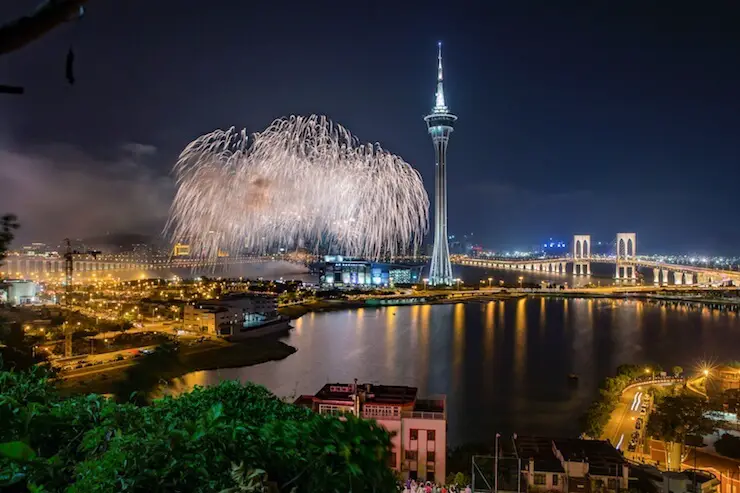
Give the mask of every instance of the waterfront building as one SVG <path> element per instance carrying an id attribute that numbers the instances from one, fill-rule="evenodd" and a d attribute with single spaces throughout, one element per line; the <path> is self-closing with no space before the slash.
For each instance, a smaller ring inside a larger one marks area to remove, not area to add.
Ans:
<path id="1" fill-rule="evenodd" d="M 406 478 L 444 483 L 446 475 L 446 435 L 447 421 L 445 396 L 438 396 L 427 399 L 421 399 L 417 397 L 418 389 L 413 387 L 366 384 L 358 384 L 356 380 L 353 384 L 341 383 L 327 384 L 314 395 L 303 395 L 294 402 L 322 414 L 350 414 L 367 419 L 372 419 L 389 431 L 393 433 L 390 466 Z"/>
<path id="2" fill-rule="evenodd" d="M 185 305 L 183 316 L 183 329 L 197 331 L 213 335 L 224 336 L 234 336 L 244 329 L 254 328 L 273 320 L 277 319 L 277 301 L 275 297 L 269 296 L 239 294 L 225 297 L 220 300 L 209 300 Z"/>
<path id="3" fill-rule="evenodd" d="M 706 389 L 708 393 L 712 395 L 721 394 L 729 390 L 740 389 L 740 368 L 733 367 L 725 365 L 721 365 L 711 370 L 706 379 Z"/>
<path id="4" fill-rule="evenodd" d="M 5 280 L 0 283 L 0 302 L 15 305 L 29 304 L 38 302 L 38 297 L 40 290 L 39 284 L 35 282 L 27 280 Z"/>
<path id="5" fill-rule="evenodd" d="M 447 222 L 447 186 L 446 155 L 449 138 L 454 129 L 457 116 L 451 113 L 446 105 L 443 87 L 443 71 L 441 45 L 441 41 L 438 45 L 437 88 L 435 95 L 435 104 L 430 114 L 424 117 L 435 148 L 435 204 L 434 219 L 435 223 L 434 236 L 434 244 L 430 266 L 429 281 L 430 285 L 452 285 L 454 281 L 449 253 Z"/>
<path id="6" fill-rule="evenodd" d="M 337 255 L 326 255 L 321 270 L 321 286 L 326 287 L 345 287 L 352 288 L 392 286 L 398 284 L 415 284 L 420 282 L 422 266 L 373 262 L 360 258 Z"/>

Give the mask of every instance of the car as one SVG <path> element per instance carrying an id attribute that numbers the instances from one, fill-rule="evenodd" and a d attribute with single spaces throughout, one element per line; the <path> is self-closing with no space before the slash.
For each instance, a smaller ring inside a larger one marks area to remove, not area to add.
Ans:
<path id="1" fill-rule="evenodd" d="M 642 425 L 641 421 L 637 420 L 639 421 L 636 421 L 635 426 L 636 430 L 640 430 L 642 426 Z"/>
<path id="2" fill-rule="evenodd" d="M 121 354 L 117 355 L 115 359 L 113 360 L 116 361 L 120 361 L 124 360 L 124 359 L 123 355 L 119 355 Z"/>
<path id="3" fill-rule="evenodd" d="M 636 450 L 636 444 L 634 443 L 630 443 L 628 447 L 628 451 L 631 452 L 635 452 Z"/>
<path id="4" fill-rule="evenodd" d="M 647 410 L 647 409 L 644 405 L 640 410 L 640 414 L 646 414 Z"/>
<path id="5" fill-rule="evenodd" d="M 639 438 L 639 433 L 638 431 L 634 431 L 632 434 L 632 439 L 633 441 L 637 441 Z"/>

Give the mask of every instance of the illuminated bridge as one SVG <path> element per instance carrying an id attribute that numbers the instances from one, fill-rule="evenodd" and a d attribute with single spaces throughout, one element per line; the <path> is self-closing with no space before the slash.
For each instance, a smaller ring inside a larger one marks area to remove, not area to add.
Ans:
<path id="1" fill-rule="evenodd" d="M 106 255 L 101 255 L 96 258 L 91 256 L 76 258 L 74 262 L 74 278 L 115 277 L 136 271 L 147 272 L 162 270 L 205 268 L 216 268 L 229 265 L 285 260 L 281 257 L 275 256 L 250 256 L 222 257 L 206 260 L 202 259 L 174 257 L 128 258 L 124 256 Z M 12 278 L 42 280 L 63 280 L 65 273 L 65 258 L 57 257 L 10 255 L 0 263 L 0 278 Z"/>
<path id="2" fill-rule="evenodd" d="M 740 285 L 740 272 L 661 262 L 645 259 L 636 255 L 636 235 L 632 233 L 618 233 L 617 238 L 617 254 L 610 256 L 591 256 L 589 235 L 574 235 L 573 250 L 571 255 L 557 258 L 525 259 L 493 259 L 471 258 L 464 256 L 454 256 L 451 261 L 456 264 L 487 268 L 504 269 L 511 269 L 541 273 L 585 275 L 591 275 L 590 263 L 607 263 L 615 265 L 615 280 L 633 281 L 637 279 L 637 268 L 653 269 L 653 280 L 655 284 L 691 285 L 696 284 L 705 285 L 728 284 Z"/>

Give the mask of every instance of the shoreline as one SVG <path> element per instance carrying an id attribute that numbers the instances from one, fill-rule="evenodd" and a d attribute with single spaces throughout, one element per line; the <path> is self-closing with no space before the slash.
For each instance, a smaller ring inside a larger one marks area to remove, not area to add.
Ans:
<path id="1" fill-rule="evenodd" d="M 740 308 L 740 300 L 697 298 L 679 295 L 640 293 L 603 293 L 572 290 L 574 291 L 483 293 L 445 293 L 394 298 L 376 298 L 356 300 L 321 300 L 285 306 L 278 309 L 279 314 L 292 321 L 313 312 L 324 313 L 363 308 L 373 308 L 397 306 L 432 305 L 466 303 L 483 303 L 519 299 L 529 297 L 546 297 L 600 299 L 638 299 L 646 301 L 663 301 L 721 305 Z M 263 363 L 282 360 L 297 352 L 296 348 L 279 340 L 288 334 L 293 326 L 288 326 L 285 330 L 278 333 L 231 342 L 226 341 L 212 342 L 202 346 L 181 350 L 179 363 L 176 367 L 163 372 L 160 376 L 164 379 L 176 379 L 193 372 L 253 366 Z M 91 371 L 89 375 L 72 375 L 59 380 L 58 388 L 65 394 L 88 393 L 109 393 L 114 383 L 126 375 L 125 369 L 133 365 L 124 364 L 114 367 Z"/>
<path id="2" fill-rule="evenodd" d="M 159 376 L 165 380 L 176 379 L 193 372 L 245 367 L 284 359 L 296 352 L 296 348 L 277 339 L 282 335 L 283 334 L 252 339 L 241 342 L 220 342 L 209 347 L 180 351 L 178 364 L 161 372 Z M 74 376 L 60 379 L 57 386 L 61 393 L 68 395 L 82 393 L 92 393 L 103 394 L 110 393 L 114 383 L 123 379 L 126 375 L 125 369 L 134 365 L 128 364 L 100 371 L 90 375 Z"/>
<path id="3" fill-rule="evenodd" d="M 502 301 L 527 297 L 529 293 L 493 293 L 491 294 L 478 294 L 469 296 L 450 294 L 443 294 L 410 296 L 406 298 L 373 298 L 379 302 L 375 304 L 368 304 L 368 300 L 324 300 L 295 304 L 278 308 L 279 314 L 294 320 L 310 313 L 322 313 L 363 308 L 374 308 L 398 306 L 431 305 L 466 303 L 478 303 L 492 301 Z M 424 301 L 404 301 L 423 297 Z"/>
<path id="4" fill-rule="evenodd" d="M 416 298 L 426 298 L 422 295 L 403 298 L 376 298 L 378 304 L 370 304 L 365 300 L 322 300 L 290 305 L 278 308 L 280 314 L 293 320 L 310 313 L 321 313 L 362 308 L 373 308 L 393 306 L 432 305 L 443 304 L 470 303 L 478 303 L 492 301 L 502 301 L 527 297 L 540 297 L 599 299 L 636 299 L 648 301 L 661 301 L 682 302 L 698 304 L 723 305 L 740 308 L 740 298 L 733 299 L 723 298 L 705 298 L 695 297 L 685 294 L 662 294 L 631 292 L 620 292 L 604 293 L 574 290 L 560 291 L 518 291 L 503 293 L 480 294 L 470 295 L 442 294 L 428 295 L 425 300 L 406 301 Z"/>
<path id="5" fill-rule="evenodd" d="M 681 302 L 699 304 L 721 305 L 732 307 L 740 307 L 740 298 L 733 299 L 721 298 L 713 298 L 693 297 L 685 295 L 660 294 L 635 292 L 629 293 L 605 293 L 566 291 L 559 291 L 557 292 L 537 292 L 527 293 L 531 296 L 570 298 L 603 299 L 637 299 L 647 301 L 662 301 Z"/>

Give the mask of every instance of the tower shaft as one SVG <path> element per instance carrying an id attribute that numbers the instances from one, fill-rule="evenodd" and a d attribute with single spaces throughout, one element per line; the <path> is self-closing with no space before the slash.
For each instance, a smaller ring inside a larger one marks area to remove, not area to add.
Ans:
<path id="1" fill-rule="evenodd" d="M 434 244 L 430 270 L 430 285 L 450 285 L 453 281 L 453 276 L 449 254 L 447 220 L 447 183 L 446 154 L 449 137 L 449 132 L 443 132 L 444 135 L 433 136 L 436 160 L 435 173 L 435 221 Z"/>

